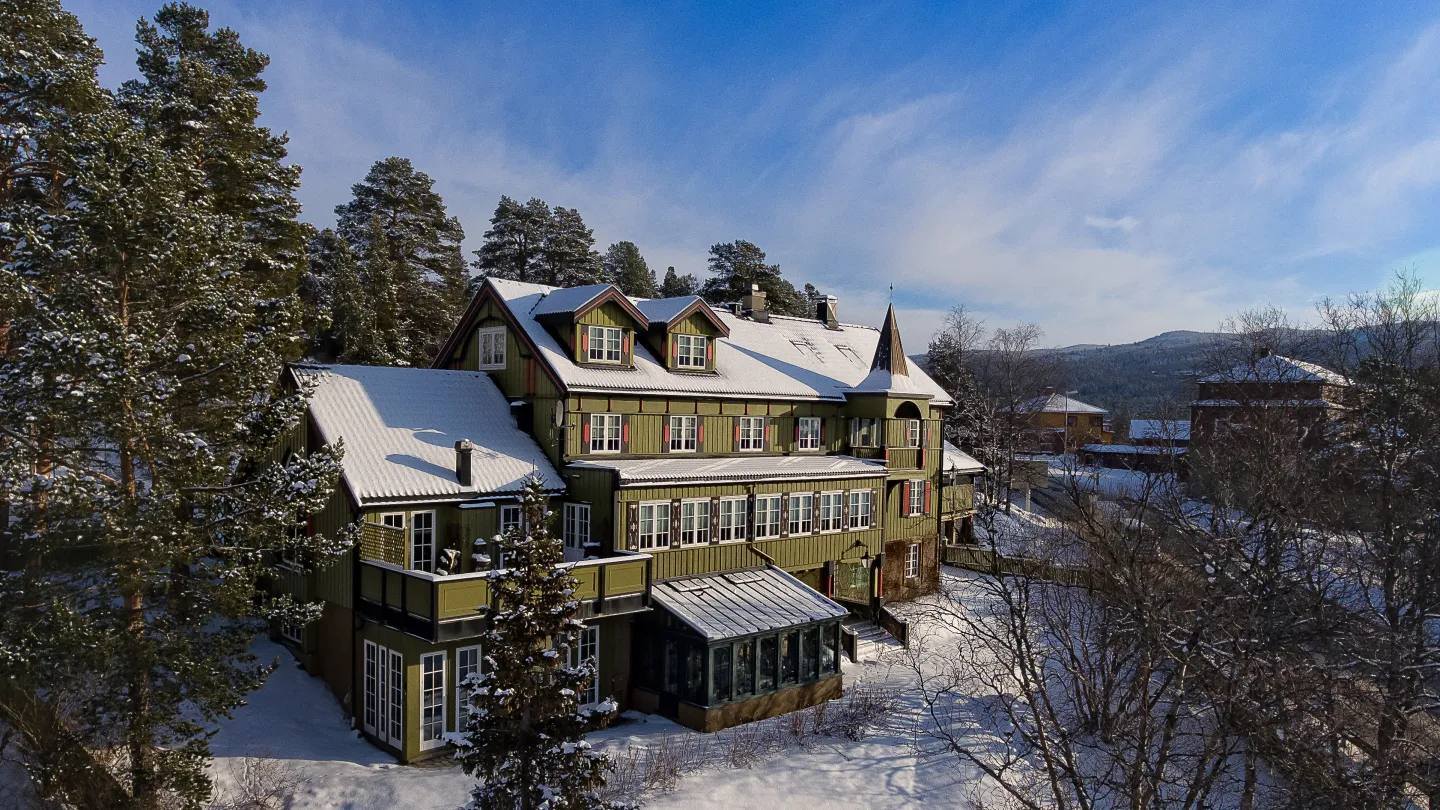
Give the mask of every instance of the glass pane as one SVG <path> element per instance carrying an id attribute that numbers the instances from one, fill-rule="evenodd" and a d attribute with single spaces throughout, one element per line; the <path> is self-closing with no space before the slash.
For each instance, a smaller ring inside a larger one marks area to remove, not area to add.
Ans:
<path id="1" fill-rule="evenodd" d="M 731 649 L 727 646 L 717 647 L 712 650 L 712 679 L 711 704 L 721 703 L 731 699 Z"/>
<path id="2" fill-rule="evenodd" d="M 777 645 L 777 638 L 772 636 L 760 639 L 759 670 L 757 679 L 758 683 L 757 693 L 763 693 L 773 691 L 776 687 Z"/>
<path id="3" fill-rule="evenodd" d="M 752 694 L 754 690 L 754 640 L 737 643 L 735 650 L 735 692 L 736 696 Z"/>
<path id="4" fill-rule="evenodd" d="M 803 645 L 802 654 L 804 679 L 808 681 L 817 679 L 819 675 L 818 665 L 819 661 L 819 635 L 820 631 L 818 627 L 808 629 L 803 632 Z"/>
<path id="5" fill-rule="evenodd" d="M 822 628 L 820 669 L 823 676 L 836 672 L 838 637 L 839 625 L 831 625 Z"/>
<path id="6" fill-rule="evenodd" d="M 663 691 L 677 695 L 679 691 L 681 661 L 679 644 L 668 639 L 665 643 L 665 667 Z"/>
<path id="7" fill-rule="evenodd" d="M 797 632 L 791 632 L 781 635 L 781 684 L 785 685 L 797 683 L 799 668 L 799 641 Z"/>
<path id="8" fill-rule="evenodd" d="M 696 703 L 702 703 L 705 697 L 704 692 L 705 679 L 704 664 L 704 648 L 695 645 L 691 645 L 686 648 L 684 699 Z"/>

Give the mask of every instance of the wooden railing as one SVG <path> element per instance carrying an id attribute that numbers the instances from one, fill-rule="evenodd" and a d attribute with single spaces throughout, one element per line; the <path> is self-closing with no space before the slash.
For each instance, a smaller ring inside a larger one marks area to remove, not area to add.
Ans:
<path id="1" fill-rule="evenodd" d="M 441 576 L 423 571 L 410 570 L 382 560 L 361 558 L 358 603 L 360 611 L 372 620 L 430 641 L 443 641 L 474 636 L 484 631 L 486 622 L 478 609 L 491 603 L 489 572 Z M 578 581 L 575 596 L 580 603 L 580 618 L 631 613 L 647 609 L 650 580 L 650 554 L 627 554 L 622 556 L 564 564 Z"/>

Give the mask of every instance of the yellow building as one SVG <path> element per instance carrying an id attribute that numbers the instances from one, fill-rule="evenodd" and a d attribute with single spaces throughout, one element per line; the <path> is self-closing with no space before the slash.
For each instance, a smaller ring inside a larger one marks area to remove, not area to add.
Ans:
<path id="1" fill-rule="evenodd" d="M 1073 398 L 1066 394 L 1047 391 L 1046 393 L 1020 404 L 1016 409 L 1025 424 L 1024 445 L 1038 451 L 1059 452 L 1071 452 L 1088 444 L 1110 444 L 1113 439 L 1113 433 L 1108 424 L 1109 411 Z"/>

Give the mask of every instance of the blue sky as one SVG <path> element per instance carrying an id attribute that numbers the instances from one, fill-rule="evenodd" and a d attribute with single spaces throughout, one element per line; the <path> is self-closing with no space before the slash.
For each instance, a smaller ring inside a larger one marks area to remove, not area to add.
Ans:
<path id="1" fill-rule="evenodd" d="M 1396 269 L 1413 268 L 1434 288 L 1440 283 L 1440 9 L 1424 3 L 1154 4 L 968 4 L 414 3 L 229 1 L 199 4 L 272 59 L 263 123 L 291 134 L 291 157 L 303 167 L 305 219 L 323 225 L 376 158 L 402 154 L 430 175 L 476 248 L 501 193 L 579 209 L 603 246 L 631 238 L 660 272 L 668 265 L 702 276 L 709 245 L 742 237 L 758 243 L 797 285 L 807 280 L 840 297 L 843 320 L 878 324 L 892 283 L 909 351 L 920 351 L 949 306 L 963 304 L 994 326 L 1035 320 L 1051 344 L 1132 342 L 1169 329 L 1209 329 L 1237 310 L 1277 303 L 1304 321 L 1321 298 L 1380 286 Z M 112 87 L 133 74 L 133 22 L 158 8 L 158 0 L 68 0 L 108 56 L 102 79 Z"/>

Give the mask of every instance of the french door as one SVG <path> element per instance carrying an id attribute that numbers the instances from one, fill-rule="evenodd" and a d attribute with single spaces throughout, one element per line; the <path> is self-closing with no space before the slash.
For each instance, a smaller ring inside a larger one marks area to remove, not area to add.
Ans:
<path id="1" fill-rule="evenodd" d="M 404 665 L 402 654 L 367 640 L 364 645 L 364 700 L 362 723 L 365 731 L 381 741 L 402 749 L 404 745 Z"/>
<path id="2" fill-rule="evenodd" d="M 590 538 L 590 508 L 589 504 L 565 503 L 563 514 L 563 541 L 564 561 L 569 562 L 582 560 L 586 555 L 586 544 Z"/>

